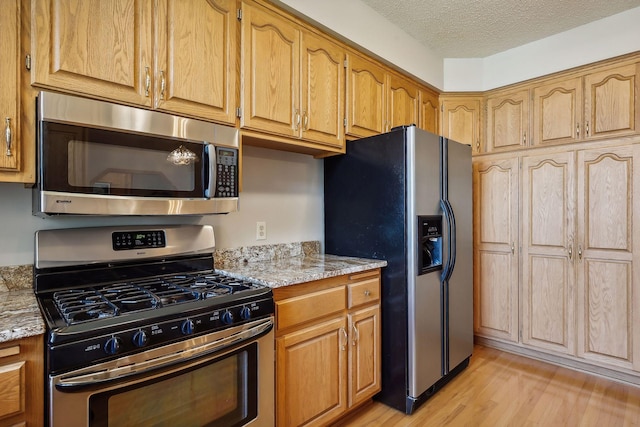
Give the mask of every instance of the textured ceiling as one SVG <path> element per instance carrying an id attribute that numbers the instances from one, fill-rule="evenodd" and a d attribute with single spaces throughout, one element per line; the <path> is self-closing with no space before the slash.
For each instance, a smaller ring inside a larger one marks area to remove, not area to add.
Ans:
<path id="1" fill-rule="evenodd" d="M 420 42 L 445 58 L 481 58 L 549 36 L 640 6 L 640 0 L 361 0 L 366 4 Z"/>

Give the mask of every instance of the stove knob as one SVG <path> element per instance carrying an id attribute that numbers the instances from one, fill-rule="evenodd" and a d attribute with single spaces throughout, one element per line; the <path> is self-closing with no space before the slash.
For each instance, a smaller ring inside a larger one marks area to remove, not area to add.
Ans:
<path id="1" fill-rule="evenodd" d="M 194 330 L 194 323 L 192 320 L 188 319 L 181 324 L 181 330 L 184 335 L 188 335 L 193 334 Z"/>
<path id="2" fill-rule="evenodd" d="M 249 320 L 251 317 L 251 309 L 248 307 L 243 307 L 240 312 L 240 316 L 242 320 Z"/>
<path id="3" fill-rule="evenodd" d="M 225 311 L 222 315 L 221 319 L 224 324 L 229 325 L 233 323 L 234 319 L 233 313 L 229 311 Z"/>
<path id="4" fill-rule="evenodd" d="M 120 350 L 121 346 L 121 339 L 115 336 L 112 336 L 112 337 L 108 339 L 104 346 L 104 350 L 107 354 L 112 355 L 113 355 L 117 354 Z"/>
<path id="5" fill-rule="evenodd" d="M 148 343 L 148 337 L 145 331 L 143 330 L 139 330 L 133 335 L 133 339 L 132 340 L 134 345 L 139 348 L 142 347 L 146 346 Z"/>

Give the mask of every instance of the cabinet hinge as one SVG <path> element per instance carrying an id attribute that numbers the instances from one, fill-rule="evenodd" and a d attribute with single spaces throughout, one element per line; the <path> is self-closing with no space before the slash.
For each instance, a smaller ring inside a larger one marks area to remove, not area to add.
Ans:
<path id="1" fill-rule="evenodd" d="M 30 71 L 31 69 L 31 55 L 29 54 L 27 54 L 25 58 L 25 66 L 26 70 Z"/>
<path id="2" fill-rule="evenodd" d="M 343 120 L 343 124 L 346 129 L 347 126 L 347 120 L 345 117 Z"/>
<path id="3" fill-rule="evenodd" d="M 241 118 L 242 116 L 242 110 L 239 106 L 236 110 L 236 117 Z"/>
<path id="4" fill-rule="evenodd" d="M 343 63 L 344 64 L 344 68 L 348 68 L 348 61 L 345 59 Z"/>
<path id="5" fill-rule="evenodd" d="M 237 12 L 237 20 L 241 21 L 242 19 L 242 9 L 238 9 Z"/>

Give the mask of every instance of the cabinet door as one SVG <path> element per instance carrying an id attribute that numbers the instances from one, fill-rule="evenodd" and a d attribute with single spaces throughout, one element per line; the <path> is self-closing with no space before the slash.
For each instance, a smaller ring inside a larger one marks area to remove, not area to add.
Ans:
<path id="1" fill-rule="evenodd" d="M 235 120 L 236 66 L 236 0 L 201 0 L 186 2 L 170 0 L 160 0 L 157 4 L 157 25 L 155 25 L 156 57 L 154 94 L 155 107 L 159 109 L 234 124 Z"/>
<path id="2" fill-rule="evenodd" d="M 581 122 L 582 106 L 583 99 L 582 94 L 582 81 L 580 77 L 571 79 L 554 82 L 533 89 L 534 106 L 533 117 L 533 145 L 546 145 L 575 142 L 583 138 L 583 131 Z"/>
<path id="3" fill-rule="evenodd" d="M 385 132 L 386 128 L 386 108 L 385 104 L 387 93 L 386 73 L 384 69 L 367 60 L 352 54 L 347 54 L 347 79 L 346 84 L 347 134 L 357 137 L 366 137 Z"/>
<path id="4" fill-rule="evenodd" d="M 596 73 L 585 76 L 585 131 L 586 137 L 609 137 L 637 133 L 640 121 L 640 112 L 638 108 L 638 101 L 635 95 L 638 91 L 639 82 L 638 80 L 640 64 L 633 64 Z"/>
<path id="5" fill-rule="evenodd" d="M 418 125 L 419 121 L 419 93 L 417 85 L 406 79 L 390 73 L 388 86 L 389 88 L 388 94 L 387 111 L 387 117 L 388 123 L 386 131 L 388 131 L 393 127 L 413 124 Z"/>
<path id="6" fill-rule="evenodd" d="M 309 140 L 338 147 L 344 147 L 344 93 L 345 89 L 344 76 L 344 63 L 345 53 L 343 49 L 326 39 L 305 31 L 302 36 L 302 89 L 302 105 L 301 109 L 302 121 L 302 138 Z"/>
<path id="7" fill-rule="evenodd" d="M 471 146 L 474 154 L 481 152 L 480 141 L 480 99 L 455 98 L 451 98 L 442 100 L 443 111 L 442 114 L 443 126 L 442 130 L 443 136 L 461 143 L 467 144 Z"/>
<path id="8" fill-rule="evenodd" d="M 427 90 L 420 90 L 420 117 L 419 124 L 420 128 L 435 134 L 439 134 L 439 125 L 438 127 L 439 119 L 439 102 L 437 93 Z"/>
<path id="9" fill-rule="evenodd" d="M 19 169 L 20 145 L 19 123 L 20 101 L 19 67 L 18 62 L 19 55 L 20 4 L 18 0 L 3 3 L 4 7 L 0 16 L 0 50 L 3 54 L 0 63 L 0 79 L 3 83 L 0 89 L 0 129 L 2 129 L 2 142 L 0 146 L 0 172 L 15 172 Z M 2 175 L 0 175 L 0 181 L 2 181 Z"/>
<path id="10" fill-rule="evenodd" d="M 570 152 L 524 157 L 522 169 L 522 337 L 523 343 L 568 354 L 575 354 L 575 319 L 574 315 L 575 293 L 575 277 L 573 240 L 575 231 L 575 154 Z"/>
<path id="11" fill-rule="evenodd" d="M 582 151 L 578 152 L 578 194 L 577 198 L 578 218 L 577 252 L 578 288 L 578 355 L 585 358 L 626 368 L 640 369 L 640 274 L 637 262 L 637 252 L 640 247 L 640 231 L 637 219 L 640 211 L 640 146 L 632 145 L 623 147 Z"/>
<path id="12" fill-rule="evenodd" d="M 276 425 L 281 426 L 316 426 L 325 425 L 347 409 L 347 386 L 346 382 L 348 365 L 347 355 L 349 346 L 347 335 L 346 317 L 340 317 L 288 334 L 276 339 L 276 384 L 277 404 Z"/>
<path id="13" fill-rule="evenodd" d="M 510 94 L 504 95 L 492 96 L 487 99 L 487 140 L 486 142 L 487 152 L 502 151 L 521 148 L 527 146 L 527 139 L 529 135 L 529 91 L 526 89 Z"/>
<path id="14" fill-rule="evenodd" d="M 302 117 L 299 108 L 299 77 L 300 72 L 299 61 L 300 31 L 293 23 L 260 7 L 243 3 L 243 17 L 241 23 L 241 60 L 242 112 L 240 124 L 244 127 L 287 136 L 299 136 Z"/>
<path id="15" fill-rule="evenodd" d="M 474 163 L 474 281 L 474 327 L 476 334 L 518 342 L 518 257 L 517 253 L 518 241 L 518 158 L 504 160 L 486 161 Z"/>
<path id="16" fill-rule="evenodd" d="M 60 0 L 56 1 L 34 0 L 32 8 L 32 28 L 34 67 L 32 74 L 32 83 L 41 86 L 69 91 L 129 103 L 151 106 L 152 76 L 152 38 L 151 34 L 152 2 L 144 0 Z"/>
<path id="17" fill-rule="evenodd" d="M 349 313 L 349 333 L 350 337 L 349 370 L 350 374 L 349 383 L 349 408 L 370 398 L 381 389 L 381 354 L 380 331 L 380 304 Z"/>

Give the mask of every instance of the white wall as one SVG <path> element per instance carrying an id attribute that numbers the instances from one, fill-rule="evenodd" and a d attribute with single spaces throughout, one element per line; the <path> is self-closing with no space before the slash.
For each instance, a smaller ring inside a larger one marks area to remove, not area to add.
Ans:
<path id="1" fill-rule="evenodd" d="M 275 2 L 292 9 L 293 12 L 309 19 L 353 42 L 373 54 L 385 60 L 437 88 L 442 88 L 444 83 L 443 66 L 443 58 L 411 37 L 400 28 L 396 26 L 365 4 L 358 0 L 275 0 Z"/>
<path id="2" fill-rule="evenodd" d="M 632 9 L 574 29 L 481 59 L 444 59 L 444 91 L 484 91 L 605 59 L 640 50 L 640 7 Z"/>
<path id="3" fill-rule="evenodd" d="M 213 224 L 216 237 L 216 247 L 223 248 L 262 244 L 285 243 L 309 240 L 323 240 L 323 173 L 322 160 L 315 159 L 310 156 L 252 147 L 244 147 L 243 166 L 243 191 L 240 196 L 240 211 L 228 214 L 197 217 L 75 217 L 59 216 L 42 218 L 32 216 L 31 191 L 20 184 L 0 183 L 0 266 L 32 264 L 34 257 L 34 234 L 36 230 L 45 229 L 114 225 L 196 223 Z M 256 221 L 267 221 L 267 240 L 255 241 Z"/>

